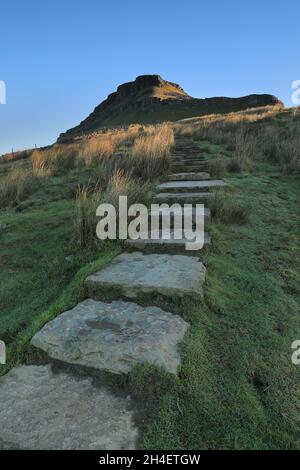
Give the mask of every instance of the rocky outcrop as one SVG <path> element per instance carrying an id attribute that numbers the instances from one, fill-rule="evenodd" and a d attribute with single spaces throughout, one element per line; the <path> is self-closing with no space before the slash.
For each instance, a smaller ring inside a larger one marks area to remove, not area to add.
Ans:
<path id="1" fill-rule="evenodd" d="M 112 93 L 83 121 L 77 126 L 60 135 L 58 142 L 67 142 L 74 138 L 102 128 L 137 123 L 153 123 L 168 120 L 174 120 L 207 114 L 237 111 L 249 108 L 276 104 L 281 103 L 277 98 L 271 95 L 251 95 L 239 98 L 230 98 L 222 97 L 199 99 L 191 97 L 177 84 L 164 80 L 158 75 L 141 75 L 135 81 L 126 83 L 119 86 L 116 92 Z"/>

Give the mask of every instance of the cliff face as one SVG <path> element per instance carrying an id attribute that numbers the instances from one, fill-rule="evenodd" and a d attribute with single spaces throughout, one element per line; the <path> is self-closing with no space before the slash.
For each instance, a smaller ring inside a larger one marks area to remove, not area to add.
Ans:
<path id="1" fill-rule="evenodd" d="M 179 85 L 164 80 L 158 75 L 145 75 L 137 77 L 135 81 L 120 85 L 115 92 L 109 95 L 106 100 L 96 107 L 88 117 L 77 126 L 60 135 L 58 142 L 67 142 L 78 136 L 106 127 L 122 125 L 127 125 L 131 123 L 154 123 L 169 120 L 174 120 L 214 113 L 221 113 L 241 110 L 253 107 L 259 107 L 281 103 L 277 98 L 271 95 L 251 95 L 239 98 L 230 98 L 222 97 L 201 99 L 193 98 L 186 93 Z"/>

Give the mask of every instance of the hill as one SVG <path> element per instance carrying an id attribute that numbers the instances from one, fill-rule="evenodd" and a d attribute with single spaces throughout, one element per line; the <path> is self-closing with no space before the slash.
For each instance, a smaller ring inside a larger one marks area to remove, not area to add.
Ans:
<path id="1" fill-rule="evenodd" d="M 255 94 L 237 98 L 220 97 L 200 99 L 191 97 L 177 84 L 164 80 L 158 75 L 143 75 L 138 77 L 134 81 L 120 85 L 115 92 L 109 95 L 106 100 L 96 107 L 92 113 L 77 126 L 60 135 L 58 141 L 60 143 L 67 142 L 78 136 L 95 131 L 104 127 L 111 127 L 136 123 L 146 124 L 166 121 L 173 121 L 185 118 L 215 113 L 225 113 L 269 105 L 282 104 L 275 96 L 265 94 L 259 95 Z"/>
<path id="2" fill-rule="evenodd" d="M 95 374 L 98 388 L 104 386 L 125 396 L 133 395 L 132 406 L 140 402 L 143 412 L 138 419 L 144 426 L 140 443 L 140 448 L 221 449 L 299 449 L 298 417 L 300 369 L 291 362 L 291 343 L 300 336 L 299 311 L 300 288 L 299 245 L 300 210 L 299 195 L 300 147 L 299 143 L 300 115 L 294 110 L 271 108 L 189 119 L 160 127 L 173 129 L 176 136 L 192 138 L 198 149 L 196 155 L 188 149 L 190 159 L 204 159 L 209 174 L 202 173 L 202 177 L 223 178 L 228 185 L 226 190 L 221 189 L 211 203 L 211 220 L 205 224 L 214 243 L 201 253 L 201 261 L 207 269 L 203 300 L 198 302 L 185 299 L 168 304 L 158 298 L 158 306 L 180 316 L 191 325 L 179 349 L 183 359 L 181 372 L 175 380 L 157 367 L 138 367 L 127 379 Z M 95 240 L 96 206 L 100 198 L 106 202 L 115 201 L 119 194 L 128 195 L 135 202 L 144 202 L 145 197 L 155 191 L 158 183 L 166 182 L 167 172 L 152 164 L 146 151 L 136 145 L 152 139 L 157 143 L 157 133 L 161 128 L 136 126 L 137 134 L 131 134 L 132 130 L 117 130 L 69 145 L 61 145 L 35 152 L 35 157 L 3 162 L 0 168 L 0 337 L 7 345 L 7 365 L 0 365 L 0 376 L 18 364 L 47 364 L 49 359 L 30 346 L 30 340 L 45 324 L 86 298 L 84 283 L 87 276 L 106 267 L 124 248 L 121 242 L 111 240 L 100 245 Z M 94 158 L 91 153 L 96 139 L 109 139 L 117 142 L 115 153 Z M 155 174 L 145 181 L 135 173 L 132 182 L 132 170 L 147 169 L 147 163 Z M 116 290 L 106 288 L 101 298 L 110 301 Z M 58 376 L 65 365 L 54 363 L 54 373 Z M 134 302 L 152 302 L 152 297 L 147 295 Z M 42 419 L 35 404 L 32 409 L 35 419 Z M 43 436 L 27 426 L 36 437 L 35 443 Z M 170 164 L 177 154 L 172 152 L 169 156 Z M 1 435 L 0 447 L 7 444 Z M 34 398 L 36 404 L 39 396 L 35 391 Z M 45 158 L 38 161 L 39 152 Z"/>

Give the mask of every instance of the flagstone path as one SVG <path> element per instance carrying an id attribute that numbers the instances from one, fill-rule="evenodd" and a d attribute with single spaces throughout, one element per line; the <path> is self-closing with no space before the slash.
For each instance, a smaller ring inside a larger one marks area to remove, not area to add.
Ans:
<path id="1" fill-rule="evenodd" d="M 18 366 L 0 379 L 0 419 L 1 425 L 0 448 L 34 449 L 132 449 L 138 446 L 139 433 L 134 417 L 137 410 L 134 401 L 129 397 L 118 396 L 103 386 L 95 386 L 92 379 L 69 373 L 68 364 L 84 366 L 94 371 L 100 371 L 117 375 L 126 374 L 136 365 L 146 363 L 160 367 L 172 374 L 178 374 L 180 367 L 180 344 L 189 326 L 180 316 L 155 306 L 155 299 L 160 298 L 171 300 L 178 298 L 201 299 L 206 270 L 199 258 L 199 252 L 188 252 L 185 248 L 186 239 L 177 240 L 173 230 L 170 239 L 153 240 L 151 229 L 144 239 L 125 241 L 129 252 L 120 255 L 106 268 L 86 278 L 87 299 L 45 325 L 32 339 L 32 345 L 46 352 L 49 358 L 61 361 L 61 371 L 53 373 L 51 364 L 39 366 Z M 210 179 L 205 160 L 190 138 L 177 135 L 169 173 L 157 189 L 158 193 L 152 200 L 156 203 L 192 203 L 205 204 L 204 219 L 210 218 L 209 204 L 214 196 L 214 190 L 225 185 L 223 181 Z M 211 241 L 207 232 L 204 237 L 204 243 L 208 245 Z M 195 210 L 191 209 L 191 217 L 195 224 Z"/>

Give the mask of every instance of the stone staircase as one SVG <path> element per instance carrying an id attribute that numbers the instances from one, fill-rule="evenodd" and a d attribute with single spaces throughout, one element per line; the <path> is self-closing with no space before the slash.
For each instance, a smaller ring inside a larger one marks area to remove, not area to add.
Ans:
<path id="1" fill-rule="evenodd" d="M 186 252 L 184 240 L 177 240 L 171 235 L 170 239 L 153 240 L 150 231 L 145 240 L 127 240 L 125 244 L 129 251 L 117 256 L 108 267 L 89 276 L 85 282 L 87 299 L 45 325 L 32 339 L 32 345 L 46 352 L 50 358 L 61 361 L 62 370 L 55 374 L 50 366 L 19 366 L 0 379 L 1 402 L 5 404 L 5 408 L 0 403 L 0 418 L 4 423 L 0 444 L 3 448 L 126 449 L 136 448 L 139 434 L 135 421 L 135 405 L 129 397 L 119 396 L 103 386 L 96 386 L 90 378 L 70 374 L 65 368 L 69 364 L 118 375 L 128 373 L 135 365 L 146 363 L 163 368 L 171 374 L 177 374 L 180 367 L 180 344 L 189 326 L 181 317 L 158 307 L 161 299 L 171 302 L 178 298 L 199 300 L 202 296 L 206 270 L 199 258 L 199 252 Z M 210 179 L 205 161 L 190 138 L 177 136 L 169 174 L 164 182 L 158 186 L 154 203 L 203 203 L 208 206 L 214 195 L 214 189 L 226 185 L 223 181 Z M 211 216 L 207 206 L 204 215 L 207 221 Z M 211 242 L 209 235 L 205 234 L 205 245 Z M 19 416 L 23 418 L 21 426 L 17 425 L 20 421 Z M 195 213 L 193 208 L 190 215 L 195 218 Z"/>

